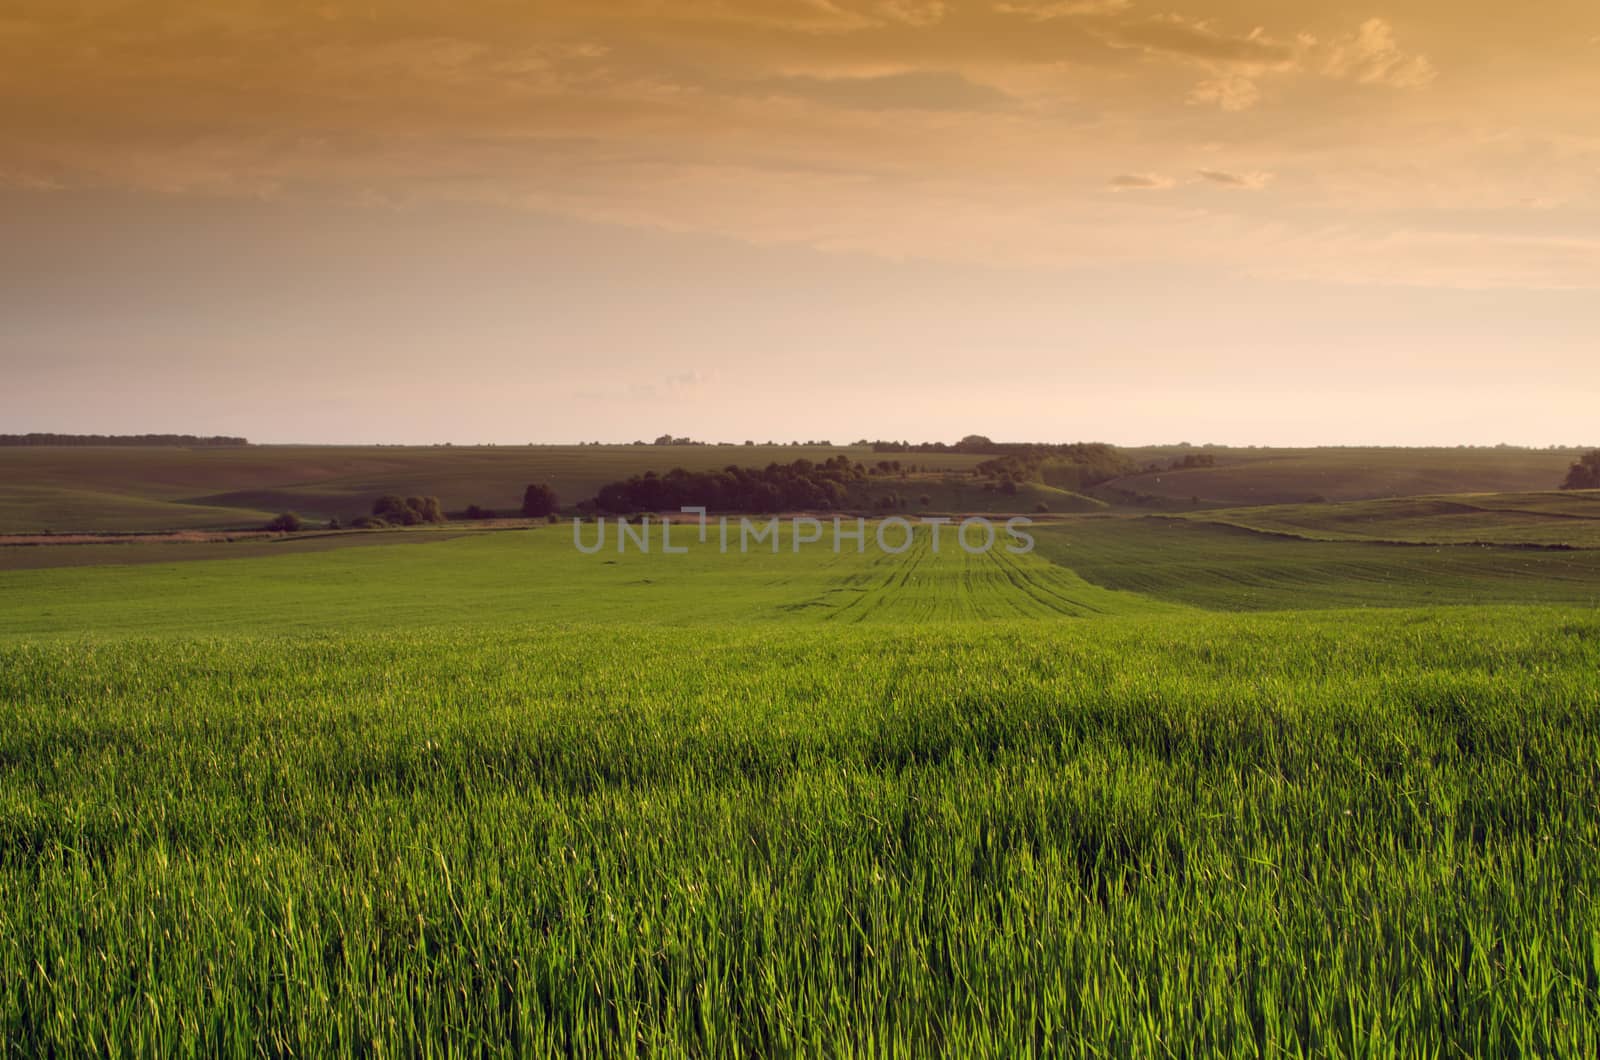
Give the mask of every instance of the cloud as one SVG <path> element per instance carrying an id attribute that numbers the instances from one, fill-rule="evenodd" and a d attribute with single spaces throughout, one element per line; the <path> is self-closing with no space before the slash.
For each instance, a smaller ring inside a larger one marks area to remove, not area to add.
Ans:
<path id="1" fill-rule="evenodd" d="M 534 5 L 462 0 L 447 14 L 431 0 L 386 0 L 382 19 L 335 0 L 175 6 L 167 18 L 141 18 L 118 0 L 12 0 L 0 45 L 0 185 L 12 189 L 145 190 L 389 204 L 399 210 L 467 200 L 611 223 L 906 258 L 1049 262 L 1168 261 L 1229 238 L 1246 254 L 1237 230 L 1296 231 L 1313 215 L 1360 216 L 1372 231 L 1391 230 L 1395 213 L 1438 211 L 1446 193 L 1464 202 L 1515 202 L 1536 193 L 1564 205 L 1590 202 L 1600 147 L 1583 104 L 1600 91 L 1600 68 L 1572 56 L 1591 30 L 1528 44 L 1562 65 L 1486 64 L 1480 79 L 1442 78 L 1415 42 L 1426 40 L 1443 70 L 1493 56 L 1495 22 L 1469 4 L 1410 23 L 1340 21 L 1310 37 L 1293 6 L 1185 0 L 1164 4 L 1095 0 L 540 0 Z M 1290 215 L 1277 195 L 1161 194 L 1169 188 L 1263 190 L 1278 172 L 1306 211 Z M 1434 86 L 1376 106 L 1371 95 Z M 1580 260 L 1552 248 L 1551 261 Z"/>
<path id="2" fill-rule="evenodd" d="M 1132 7 L 1132 0 L 1032 0 L 1021 0 L 1021 2 L 1000 2 L 995 5 L 995 10 L 1000 13 L 1019 15 L 1038 21 L 1085 16 L 1098 16 L 1120 13 Z"/>
<path id="3" fill-rule="evenodd" d="M 1116 175 L 1108 182 L 1108 186 L 1117 191 L 1130 190 L 1165 190 L 1175 186 L 1175 181 L 1171 178 L 1163 175 L 1150 173 L 1126 173 Z"/>
<path id="4" fill-rule="evenodd" d="M 948 13 L 947 5 L 941 0 L 882 0 L 877 5 L 877 11 L 888 19 L 914 26 L 930 26 L 941 22 Z"/>
<path id="5" fill-rule="evenodd" d="M 1262 190 L 1275 178 L 1273 173 L 1260 171 L 1241 173 L 1212 169 L 1201 169 L 1196 171 L 1196 176 L 1203 181 L 1229 188 L 1244 190 Z"/>
<path id="6" fill-rule="evenodd" d="M 802 97 L 843 106 L 872 110 L 963 110 L 992 108 L 1014 102 L 1008 94 L 992 87 L 975 83 L 958 73 L 947 71 L 910 71 L 878 76 L 852 77 L 822 77 L 798 75 L 763 82 L 779 94 Z"/>
<path id="7" fill-rule="evenodd" d="M 1350 79 L 1363 84 L 1379 84 L 1399 88 L 1421 87 L 1430 83 L 1436 78 L 1436 70 L 1427 56 L 1406 52 L 1399 47 L 1392 26 L 1385 20 L 1374 18 L 1363 23 L 1355 34 L 1333 40 L 1325 47 L 1321 70 L 1329 76 Z"/>
<path id="8" fill-rule="evenodd" d="M 1229 37 L 1217 33 L 1203 23 L 1191 23 L 1170 15 L 1161 21 L 1167 45 L 1176 54 L 1188 55 L 1210 68 L 1216 75 L 1193 86 L 1186 100 L 1190 105 L 1214 105 L 1227 112 L 1241 112 L 1255 107 L 1262 98 L 1261 78 L 1271 75 L 1311 74 L 1331 79 L 1403 89 L 1424 87 L 1433 81 L 1437 72 L 1428 57 L 1405 51 L 1398 45 L 1392 26 L 1382 19 L 1369 19 L 1354 32 L 1322 43 L 1309 34 L 1301 34 L 1291 42 L 1275 41 L 1258 28 L 1246 37 Z"/>
<path id="9" fill-rule="evenodd" d="M 1289 67 L 1296 61 L 1295 45 L 1272 39 L 1259 27 L 1244 35 L 1228 34 L 1215 29 L 1210 22 L 1177 15 L 1162 15 L 1119 24 L 1109 35 L 1109 41 L 1115 45 L 1216 63 L 1241 64 L 1268 69 Z"/>

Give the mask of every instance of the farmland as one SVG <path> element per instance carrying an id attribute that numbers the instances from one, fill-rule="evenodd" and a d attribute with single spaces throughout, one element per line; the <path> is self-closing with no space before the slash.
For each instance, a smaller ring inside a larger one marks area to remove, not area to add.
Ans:
<path id="1" fill-rule="evenodd" d="M 820 461 L 842 452 L 862 460 L 872 458 L 866 449 L 742 446 L 339 447 L 271 446 L 223 449 L 0 448 L 0 532 L 167 529 L 258 525 L 274 513 L 289 510 L 322 519 L 364 514 L 376 498 L 386 493 L 436 495 L 451 510 L 475 504 L 514 512 L 528 482 L 548 481 L 567 504 L 590 497 L 606 482 L 651 470 L 662 473 L 676 466 L 702 471 L 735 463 L 751 466 L 803 458 Z M 918 461 L 932 468 L 966 469 L 981 458 L 949 454 Z"/>
<path id="2" fill-rule="evenodd" d="M 1600 493 L 1581 491 L 1519 494 L 1470 494 L 1314 505 L 1268 505 L 1208 512 L 1192 517 L 1205 522 L 1310 539 L 1436 544 L 1522 545 L 1540 547 L 1600 547 Z"/>
<path id="3" fill-rule="evenodd" d="M 424 1039 L 461 1054 L 491 1047 L 582 1055 L 960 1054 L 1000 1056 L 1302 1051 L 1592 1054 L 1599 1045 L 1600 928 L 1590 899 L 1600 881 L 1600 570 L 1591 551 L 1426 547 L 1284 537 L 1195 519 L 1093 515 L 1039 524 L 1035 553 L 933 551 L 926 536 L 902 556 L 818 547 L 724 554 L 685 535 L 688 555 L 575 551 L 569 526 L 487 532 L 399 531 L 268 544 L 55 546 L 44 551 L 210 548 L 198 559 L 0 571 L 0 1037 L 16 1053 L 248 1055 L 405 1052 Z"/>
<path id="4" fill-rule="evenodd" d="M 1217 467 L 1133 474 L 1090 497 L 1039 482 L 1024 483 L 1015 497 L 986 493 L 968 477 L 982 456 L 951 453 L 875 453 L 860 446 L 642 446 L 432 447 L 255 446 L 244 448 L 0 448 L 0 533 L 130 531 L 260 526 L 276 513 L 290 510 L 320 521 L 364 514 L 381 494 L 438 496 L 448 511 L 473 505 L 514 512 L 528 482 L 549 482 L 566 506 L 591 497 L 603 484 L 647 471 L 710 470 L 733 464 L 750 467 L 804 459 L 820 462 L 839 454 L 869 465 L 888 457 L 917 470 L 876 481 L 866 502 L 892 493 L 936 511 L 1035 511 L 1039 504 L 1057 513 L 1098 511 L 1131 499 L 1177 507 L 1294 504 L 1310 500 L 1365 500 L 1415 495 L 1550 490 L 1557 486 L 1576 453 L 1556 450 L 1440 449 L 1210 449 Z M 1167 464 L 1191 451 L 1169 447 L 1126 450 L 1134 464 Z"/>
<path id="5" fill-rule="evenodd" d="M 1438 449 L 1352 448 L 1325 449 L 1195 449 L 1216 455 L 1218 466 L 1145 472 L 1116 482 L 1119 491 L 1187 505 L 1195 502 L 1214 507 L 1302 503 L 1308 501 L 1346 501 L 1479 492 L 1502 493 L 1556 488 L 1578 452 L 1571 450 L 1538 450 L 1515 448 Z M 1168 447 L 1129 451 L 1140 460 L 1163 464 L 1189 452 Z"/>

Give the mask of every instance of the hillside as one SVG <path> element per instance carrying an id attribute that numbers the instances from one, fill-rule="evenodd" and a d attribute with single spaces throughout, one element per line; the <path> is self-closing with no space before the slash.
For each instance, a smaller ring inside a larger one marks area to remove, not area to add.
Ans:
<path id="1" fill-rule="evenodd" d="M 258 446 L 240 449 L 0 448 L 0 532 L 214 528 L 257 525 L 271 513 L 292 510 L 316 519 L 364 514 L 376 498 L 387 493 L 437 496 L 448 511 L 474 505 L 514 512 L 528 482 L 550 482 L 565 504 L 591 497 L 602 484 L 648 470 L 664 472 L 676 466 L 704 470 L 736 464 L 755 466 L 803 458 L 819 461 L 842 452 L 863 462 L 874 457 L 868 450 L 844 448 L 713 446 L 368 447 Z M 942 454 L 916 457 L 918 467 L 967 470 L 982 457 Z"/>
<path id="2" fill-rule="evenodd" d="M 40 447 L 0 448 L 0 533 L 256 527 L 273 513 L 292 509 L 317 520 L 361 514 L 383 493 L 437 495 L 448 511 L 474 505 L 514 512 L 526 483 L 549 481 L 566 504 L 591 497 L 603 484 L 650 470 L 662 473 L 676 466 L 697 470 L 827 458 L 842 453 L 871 467 L 885 456 L 857 447 L 673 446 L 400 447 L 256 446 L 231 449 Z M 968 473 L 984 456 L 952 453 L 893 454 L 909 471 L 873 480 L 867 493 L 873 502 L 895 493 L 907 511 L 1034 511 L 1041 503 L 1053 513 L 1096 511 L 1106 506 L 1182 508 L 1278 504 L 1469 492 L 1545 491 L 1558 484 L 1573 456 L 1571 451 L 1475 449 L 1184 449 L 1169 447 L 1126 450 L 1136 462 L 1164 464 L 1196 452 L 1214 453 L 1218 466 L 1131 475 L 1085 495 L 1039 483 L 1024 483 L 1013 496 L 986 493 Z"/>
<path id="3" fill-rule="evenodd" d="M 1227 506 L 1303 503 L 1309 501 L 1344 501 L 1475 492 L 1492 493 L 1552 490 L 1559 486 L 1578 451 L 1507 448 L 1338 448 L 1294 449 L 1176 448 L 1128 449 L 1135 462 L 1166 465 L 1189 454 L 1211 454 L 1217 466 L 1146 472 L 1116 480 L 1097 494 L 1122 504 L 1138 500 L 1182 505 Z"/>

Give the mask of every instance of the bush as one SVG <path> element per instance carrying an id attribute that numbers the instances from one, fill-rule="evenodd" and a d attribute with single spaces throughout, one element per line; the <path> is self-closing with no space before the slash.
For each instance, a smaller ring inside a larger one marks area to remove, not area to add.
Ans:
<path id="1" fill-rule="evenodd" d="M 1041 501 L 1035 505 L 1034 510 L 1037 513 L 1048 513 L 1050 509 L 1047 503 Z"/>
<path id="2" fill-rule="evenodd" d="M 546 517 L 555 513 L 559 504 L 558 498 L 555 492 L 547 483 L 528 484 L 524 494 L 521 511 L 525 517 L 534 518 Z"/>
<path id="3" fill-rule="evenodd" d="M 496 512 L 474 504 L 468 506 L 464 513 L 465 517 L 470 520 L 486 520 L 496 518 Z"/>
<path id="4" fill-rule="evenodd" d="M 327 530 L 338 530 L 342 528 L 340 520 L 336 517 L 330 519 L 327 525 Z"/>
<path id="5" fill-rule="evenodd" d="M 362 516 L 352 521 L 351 528 L 364 530 L 373 529 L 387 529 L 392 525 L 383 518 L 375 516 Z"/>
<path id="6" fill-rule="evenodd" d="M 286 512 L 277 516 L 266 525 L 265 530 L 279 532 L 297 532 L 304 529 L 304 524 L 300 517 L 294 512 Z"/>

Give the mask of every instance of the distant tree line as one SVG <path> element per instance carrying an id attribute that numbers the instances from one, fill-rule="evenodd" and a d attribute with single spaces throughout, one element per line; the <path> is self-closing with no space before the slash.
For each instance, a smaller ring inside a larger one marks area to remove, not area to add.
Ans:
<path id="1" fill-rule="evenodd" d="M 1587 453 L 1571 466 L 1561 489 L 1568 490 L 1577 490 L 1600 489 L 1600 449 Z"/>
<path id="2" fill-rule="evenodd" d="M 933 442 L 857 441 L 857 446 L 870 446 L 876 453 L 939 453 L 989 456 L 973 471 L 976 476 L 989 478 L 999 486 L 1049 478 L 1046 468 L 1073 469 L 1066 488 L 1083 488 L 1136 472 L 1137 467 L 1113 446 L 1103 443 L 1001 443 L 982 435 L 971 434 L 952 444 Z M 1210 466 L 1213 457 L 1190 457 L 1194 461 L 1183 466 Z"/>
<path id="3" fill-rule="evenodd" d="M 242 447 L 250 444 L 246 438 L 223 436 L 200 436 L 181 434 L 107 435 L 88 435 L 45 433 L 0 434 L 0 446 L 105 447 Z"/>
<path id="4" fill-rule="evenodd" d="M 674 436 L 670 434 L 664 434 L 649 442 L 639 439 L 630 443 L 633 447 L 652 446 L 689 446 L 704 447 L 711 446 L 732 447 L 734 442 L 708 442 L 694 439 L 688 436 Z M 817 447 L 832 448 L 831 440 L 795 440 L 784 443 L 769 440 L 763 444 L 768 447 Z M 747 447 L 753 447 L 757 445 L 756 441 L 747 438 L 742 444 Z M 603 443 L 597 441 L 589 444 L 600 447 Z M 579 446 L 587 444 L 580 441 Z"/>
<path id="5" fill-rule="evenodd" d="M 623 514 L 631 512 L 673 510 L 685 506 L 703 506 L 711 511 L 763 513 L 785 510 L 831 510 L 847 504 L 850 488 L 866 481 L 866 469 L 841 455 L 819 464 L 803 459 L 787 464 L 773 463 L 764 468 L 744 468 L 731 465 L 720 470 L 697 471 L 675 468 L 661 476 L 652 471 L 603 486 L 589 506 L 600 513 Z"/>
<path id="6" fill-rule="evenodd" d="M 933 442 L 912 443 L 908 441 L 859 440 L 854 444 L 859 447 L 869 447 L 878 453 L 948 453 L 984 455 L 1008 453 L 1012 451 L 1036 447 L 1030 443 L 996 443 L 986 436 L 971 433 L 955 443 Z"/>

